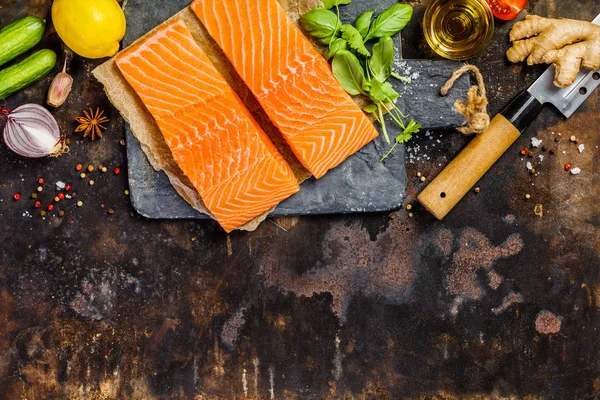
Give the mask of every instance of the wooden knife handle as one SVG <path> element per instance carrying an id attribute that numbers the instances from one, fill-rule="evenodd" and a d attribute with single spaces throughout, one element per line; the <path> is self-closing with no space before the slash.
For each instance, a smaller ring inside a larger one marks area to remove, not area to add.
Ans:
<path id="1" fill-rule="evenodd" d="M 484 133 L 477 135 L 419 195 L 418 199 L 437 219 L 443 219 L 465 195 L 520 136 L 520 132 L 503 114 L 498 114 L 491 122 L 490 126 Z"/>
<path id="2" fill-rule="evenodd" d="M 517 139 L 542 109 L 543 104 L 525 90 L 513 99 L 509 105 L 499 114 L 493 118 L 489 127 L 485 132 L 476 136 L 459 154 L 418 196 L 418 200 L 438 219 L 442 220 L 464 196 L 506 151 Z"/>

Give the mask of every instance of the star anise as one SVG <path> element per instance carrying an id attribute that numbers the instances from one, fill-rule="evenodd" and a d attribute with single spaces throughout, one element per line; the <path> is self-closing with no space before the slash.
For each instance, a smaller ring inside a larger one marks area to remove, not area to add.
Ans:
<path id="1" fill-rule="evenodd" d="M 104 112 L 97 108 L 95 114 L 90 107 L 89 114 L 87 110 L 83 112 L 84 116 L 75 117 L 75 121 L 81 124 L 76 128 L 75 132 L 83 132 L 83 136 L 84 138 L 91 134 L 91 139 L 95 140 L 96 136 L 102 139 L 102 130 L 108 129 L 102 124 L 110 121 L 108 118 L 104 117 Z"/>

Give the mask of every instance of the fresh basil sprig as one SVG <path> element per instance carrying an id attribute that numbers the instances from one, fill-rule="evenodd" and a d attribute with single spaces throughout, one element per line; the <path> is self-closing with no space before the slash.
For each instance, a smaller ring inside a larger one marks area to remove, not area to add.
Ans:
<path id="1" fill-rule="evenodd" d="M 370 10 L 361 14 L 353 24 L 343 24 L 340 18 L 339 6 L 349 4 L 352 0 L 323 0 L 324 7 L 313 10 L 300 17 L 300 23 L 305 30 L 322 43 L 329 46 L 325 56 L 331 60 L 333 72 L 340 84 L 352 96 L 362 95 L 370 99 L 371 103 L 363 107 L 363 111 L 371 115 L 381 124 L 383 135 L 387 143 L 391 144 L 384 118 L 386 113 L 403 131 L 395 137 L 394 144 L 381 161 L 385 160 L 399 143 L 404 143 L 420 130 L 421 125 L 412 119 L 405 125 L 404 121 L 409 117 L 402 113 L 394 103 L 400 96 L 387 81 L 391 76 L 406 83 L 410 80 L 399 75 L 392 70 L 395 53 L 392 37 L 406 26 L 412 16 L 412 6 L 405 4 L 397 4 L 383 11 L 372 21 L 375 11 Z M 379 39 L 369 51 L 366 45 L 371 39 Z M 330 11 L 334 6 L 337 13 Z"/>

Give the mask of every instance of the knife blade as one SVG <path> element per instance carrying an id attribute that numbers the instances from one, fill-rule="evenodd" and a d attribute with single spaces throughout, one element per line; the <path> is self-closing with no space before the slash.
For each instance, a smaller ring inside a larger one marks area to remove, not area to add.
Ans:
<path id="1" fill-rule="evenodd" d="M 554 67 L 549 67 L 544 73 L 527 91 L 538 100 L 542 104 L 550 103 L 555 107 L 567 118 L 571 117 L 600 84 L 600 70 L 584 73 L 580 71 L 575 82 L 567 88 L 563 89 L 557 87 L 553 84 L 554 76 Z"/>
<path id="2" fill-rule="evenodd" d="M 549 103 L 553 105 L 567 118 L 571 117 L 573 114 L 585 101 L 600 84 L 600 71 L 580 71 L 574 83 L 566 89 L 559 88 L 553 84 L 555 72 L 555 66 L 550 66 L 533 84 L 527 91 L 538 100 L 542 104 Z M 600 26 L 600 14 L 591 22 Z"/>
<path id="3" fill-rule="evenodd" d="M 554 85 L 555 66 L 550 66 L 527 90 L 516 96 L 502 112 L 494 117 L 488 129 L 474 138 L 417 197 L 420 203 L 438 219 L 442 220 L 466 194 L 520 136 L 542 109 L 544 104 L 549 103 L 556 107 L 566 118 L 570 118 L 600 84 L 600 71 L 580 71 L 574 83 L 567 88 L 559 88 Z M 592 22 L 600 26 L 600 14 Z"/>

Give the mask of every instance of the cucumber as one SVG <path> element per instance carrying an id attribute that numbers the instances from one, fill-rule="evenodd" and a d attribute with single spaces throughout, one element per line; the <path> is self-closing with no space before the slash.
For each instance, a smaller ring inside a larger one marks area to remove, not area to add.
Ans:
<path id="1" fill-rule="evenodd" d="M 13 22 L 0 30 L 0 66 L 26 52 L 40 42 L 44 34 L 45 28 L 45 21 L 38 17 L 32 16 L 28 16 Z"/>
<path id="2" fill-rule="evenodd" d="M 29 86 L 40 79 L 51 71 L 56 64 L 57 56 L 55 52 L 47 49 L 43 49 L 36 52 L 21 62 L 0 71 L 0 99 L 4 99 L 10 95 L 24 88 Z"/>

